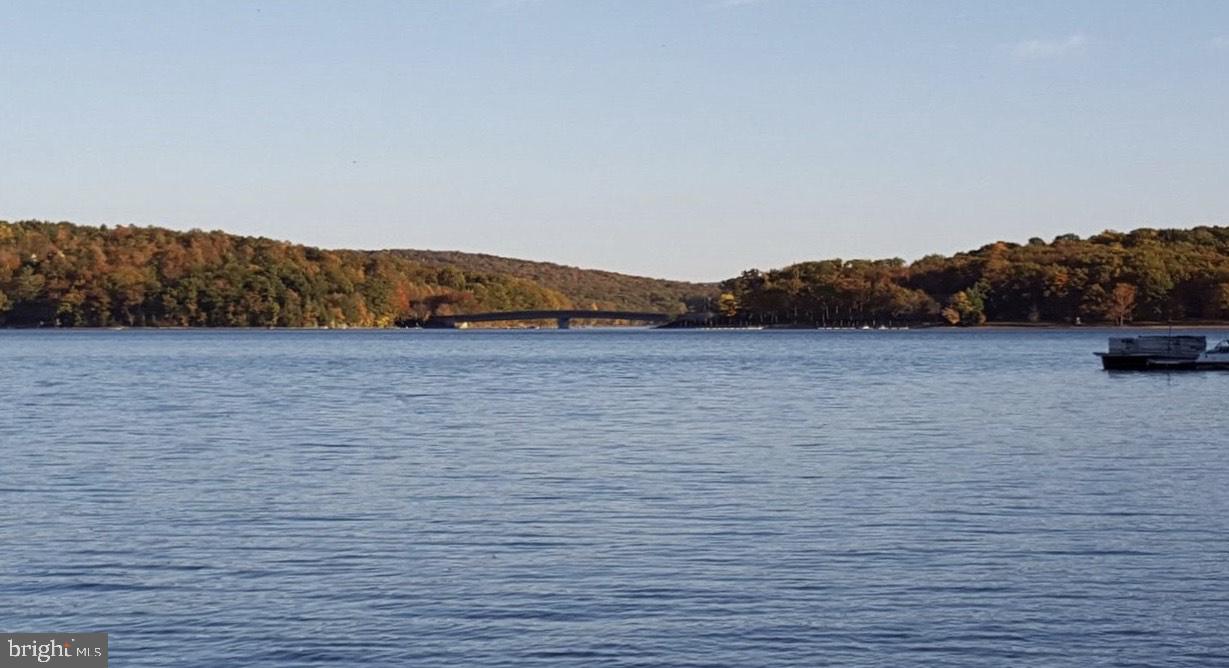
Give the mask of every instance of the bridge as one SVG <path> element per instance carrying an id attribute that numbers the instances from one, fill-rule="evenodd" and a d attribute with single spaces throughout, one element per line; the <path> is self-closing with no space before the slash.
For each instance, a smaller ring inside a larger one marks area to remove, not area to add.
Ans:
<path id="1" fill-rule="evenodd" d="M 652 323 L 666 323 L 674 320 L 675 316 L 665 313 L 598 310 L 536 310 L 532 311 L 514 311 L 432 316 L 425 326 L 441 328 L 456 328 L 464 323 L 514 321 L 555 320 L 559 329 L 569 329 L 572 319 L 609 320 L 617 320 Z"/>

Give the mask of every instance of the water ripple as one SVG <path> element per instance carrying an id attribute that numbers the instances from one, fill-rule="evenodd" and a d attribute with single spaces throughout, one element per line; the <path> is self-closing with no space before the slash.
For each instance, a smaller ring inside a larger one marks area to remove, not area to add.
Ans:
<path id="1" fill-rule="evenodd" d="M 6 456 L 0 467 L 0 626 L 10 630 L 95 629 L 108 631 L 116 666 L 398 666 L 1229 665 L 1229 463 L 1217 432 L 1228 374 L 1104 374 L 1089 353 L 1104 346 L 1104 332 L 647 332 L 363 332 L 126 331 L 120 332 L 0 332 L 0 440 Z"/>

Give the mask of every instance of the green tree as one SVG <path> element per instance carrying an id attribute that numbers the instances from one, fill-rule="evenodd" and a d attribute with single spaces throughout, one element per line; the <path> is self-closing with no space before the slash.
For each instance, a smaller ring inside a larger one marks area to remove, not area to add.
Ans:
<path id="1" fill-rule="evenodd" d="M 950 324 L 965 326 L 978 326 L 986 323 L 986 317 L 984 311 L 984 299 L 980 291 L 976 288 L 971 288 L 959 292 L 953 295 L 948 305 L 943 311 L 943 316 Z"/>

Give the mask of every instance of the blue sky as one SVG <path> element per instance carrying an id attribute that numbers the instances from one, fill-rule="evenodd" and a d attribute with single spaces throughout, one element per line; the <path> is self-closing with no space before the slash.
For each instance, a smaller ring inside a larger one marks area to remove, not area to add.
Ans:
<path id="1" fill-rule="evenodd" d="M 1138 227 L 1229 223 L 1229 2 L 859 2 L 835 3 L 746 0 L 619 2 L 480 0 L 472 2 L 8 2 L 0 7 L 0 218 L 221 229 L 331 247 L 463 249 L 674 278 L 717 280 L 745 269 L 826 257 L 906 257 L 977 247 L 988 241 Z"/>

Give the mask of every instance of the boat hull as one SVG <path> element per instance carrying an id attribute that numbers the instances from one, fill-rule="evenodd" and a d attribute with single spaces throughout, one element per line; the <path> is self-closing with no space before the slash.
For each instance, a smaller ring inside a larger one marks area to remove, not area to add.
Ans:
<path id="1" fill-rule="evenodd" d="M 1185 361 L 1174 362 L 1164 361 L 1157 361 L 1151 362 L 1147 368 L 1150 370 L 1166 370 L 1201 371 L 1229 370 L 1229 362 Z"/>
<path id="2" fill-rule="evenodd" d="M 1146 370 L 1150 368 L 1149 363 L 1151 358 L 1147 356 L 1129 355 L 1118 355 L 1100 354 L 1104 370 Z"/>
<path id="3" fill-rule="evenodd" d="M 1101 354 L 1102 363 L 1105 370 L 1166 371 L 1211 370 L 1229 370 L 1229 361 L 1209 361 L 1189 359 L 1162 358 L 1145 356 L 1120 356 Z"/>

